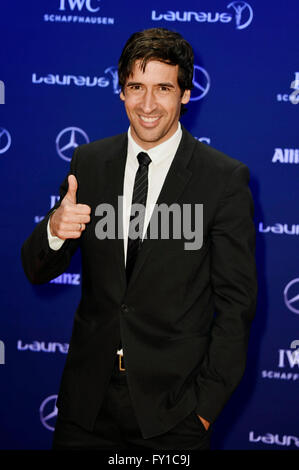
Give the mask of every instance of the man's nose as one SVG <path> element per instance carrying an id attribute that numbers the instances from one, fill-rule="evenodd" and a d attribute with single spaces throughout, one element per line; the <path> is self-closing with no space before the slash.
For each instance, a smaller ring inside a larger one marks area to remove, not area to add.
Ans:
<path id="1" fill-rule="evenodd" d="M 146 90 L 146 91 L 143 96 L 142 105 L 143 111 L 148 114 L 152 112 L 155 108 L 156 106 L 156 102 L 154 94 L 152 90 Z"/>

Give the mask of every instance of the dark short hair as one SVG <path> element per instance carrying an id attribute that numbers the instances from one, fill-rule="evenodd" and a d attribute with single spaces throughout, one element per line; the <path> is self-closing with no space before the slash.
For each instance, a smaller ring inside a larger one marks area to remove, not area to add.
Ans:
<path id="1" fill-rule="evenodd" d="M 125 45 L 119 60 L 118 65 L 119 84 L 123 91 L 127 79 L 131 74 L 136 60 L 141 60 L 141 69 L 144 71 L 147 64 L 150 60 L 157 60 L 172 65 L 178 65 L 178 83 L 182 93 L 186 90 L 193 88 L 193 65 L 194 57 L 192 47 L 179 33 L 162 28 L 153 28 L 134 33 L 128 40 Z"/>

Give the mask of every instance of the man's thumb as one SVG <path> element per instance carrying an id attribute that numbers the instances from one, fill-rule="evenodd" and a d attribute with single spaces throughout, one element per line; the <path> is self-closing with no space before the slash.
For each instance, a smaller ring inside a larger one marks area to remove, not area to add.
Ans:
<path id="1" fill-rule="evenodd" d="M 73 175 L 69 175 L 68 178 L 68 186 L 67 199 L 73 203 L 76 204 L 76 193 L 78 186 L 78 184 L 75 176 Z"/>

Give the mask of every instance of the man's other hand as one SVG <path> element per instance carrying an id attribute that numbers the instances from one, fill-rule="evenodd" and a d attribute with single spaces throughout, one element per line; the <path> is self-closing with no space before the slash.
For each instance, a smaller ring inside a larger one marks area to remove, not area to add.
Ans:
<path id="1" fill-rule="evenodd" d="M 86 229 L 86 224 L 90 222 L 90 217 L 91 209 L 88 205 L 76 203 L 76 195 L 78 184 L 75 175 L 68 175 L 68 190 L 59 207 L 50 217 L 50 229 L 52 236 L 56 236 L 63 240 L 68 239 L 75 239 L 80 238 L 82 233 Z"/>

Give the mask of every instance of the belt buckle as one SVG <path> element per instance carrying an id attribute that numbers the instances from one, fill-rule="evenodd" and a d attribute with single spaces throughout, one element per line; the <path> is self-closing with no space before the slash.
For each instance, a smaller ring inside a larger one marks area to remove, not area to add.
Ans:
<path id="1" fill-rule="evenodd" d="M 117 353 L 119 357 L 119 370 L 121 371 L 125 371 L 125 367 L 121 367 L 124 366 L 123 359 L 123 354 L 121 352 L 117 352 Z"/>

